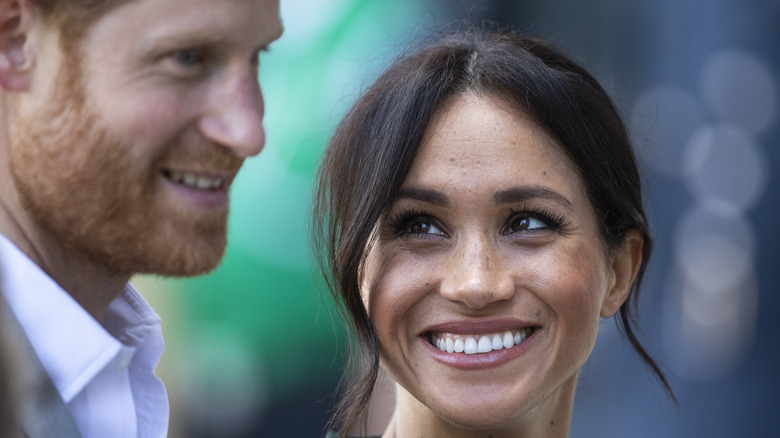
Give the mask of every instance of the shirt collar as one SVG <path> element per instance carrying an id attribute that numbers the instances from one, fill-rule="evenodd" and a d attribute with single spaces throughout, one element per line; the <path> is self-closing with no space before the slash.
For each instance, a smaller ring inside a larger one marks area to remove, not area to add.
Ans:
<path id="1" fill-rule="evenodd" d="M 128 284 L 121 295 L 112 301 L 103 319 L 104 328 L 36 264 L 4 236 L 0 234 L 0 287 L 11 309 L 18 319 L 39 359 L 66 403 L 82 390 L 123 348 L 123 344 L 144 350 L 145 361 L 153 367 L 156 363 L 162 350 L 159 317 L 132 286 Z M 148 348 L 143 348 L 150 332 L 156 335 Z"/>
<path id="2" fill-rule="evenodd" d="M 136 362 L 148 369 L 153 370 L 156 366 L 163 349 L 161 325 L 161 319 L 158 315 L 134 287 L 128 283 L 125 287 L 123 293 L 111 302 L 101 322 L 106 331 L 122 344 L 136 349 Z"/>

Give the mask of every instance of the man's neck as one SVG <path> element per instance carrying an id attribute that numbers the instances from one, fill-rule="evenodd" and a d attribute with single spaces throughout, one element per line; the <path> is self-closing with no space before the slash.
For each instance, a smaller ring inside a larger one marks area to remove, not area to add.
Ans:
<path id="1" fill-rule="evenodd" d="M 10 141 L 7 130 L 0 131 L 0 200 L 0 233 L 12 242 L 67 292 L 89 313 L 99 322 L 112 300 L 122 293 L 131 273 L 125 275 L 114 273 L 90 259 L 86 255 L 66 244 L 44 229 L 23 205 L 10 168 Z M 0 98 L 0 126 L 8 126 L 9 120 L 7 112 L 8 97 L 3 94 Z"/>
<path id="2" fill-rule="evenodd" d="M 37 224 L 21 206 L 16 198 L 8 194 L 16 191 L 8 190 L 0 199 L 0 233 L 12 242 L 79 303 L 97 321 L 101 320 L 111 301 L 121 294 L 131 275 L 113 274 L 77 250 L 59 240 Z"/>

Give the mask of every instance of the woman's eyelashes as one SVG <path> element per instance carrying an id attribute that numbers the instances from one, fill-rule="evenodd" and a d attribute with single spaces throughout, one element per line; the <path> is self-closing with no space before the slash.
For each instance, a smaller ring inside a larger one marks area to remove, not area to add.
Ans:
<path id="1" fill-rule="evenodd" d="M 401 237 L 414 237 L 425 238 L 431 236 L 439 236 L 448 237 L 444 229 L 436 219 L 430 215 L 419 211 L 411 210 L 402 210 L 392 217 L 389 223 L 394 234 Z"/>
<path id="2" fill-rule="evenodd" d="M 503 234 L 526 233 L 536 233 L 544 231 L 555 231 L 559 230 L 563 227 L 566 220 L 565 216 L 556 214 L 543 209 L 525 208 L 521 210 L 511 210 L 511 214 L 502 230 Z"/>
<path id="3" fill-rule="evenodd" d="M 556 214 L 543 209 L 524 208 L 520 210 L 511 210 L 500 232 L 506 235 L 531 235 L 548 231 L 557 231 L 564 227 L 566 220 L 565 216 Z M 388 223 L 394 235 L 402 237 L 428 238 L 433 237 L 449 237 L 446 227 L 437 219 L 431 215 L 420 210 L 404 209 L 395 214 Z"/>

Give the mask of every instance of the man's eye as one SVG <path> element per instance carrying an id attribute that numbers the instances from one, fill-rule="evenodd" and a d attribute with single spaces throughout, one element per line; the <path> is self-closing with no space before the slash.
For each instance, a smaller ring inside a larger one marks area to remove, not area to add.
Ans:
<path id="1" fill-rule="evenodd" d="M 177 63 L 185 67 L 193 67 L 199 65 L 203 63 L 203 57 L 202 53 L 198 50 L 194 49 L 178 50 L 172 55 Z"/>

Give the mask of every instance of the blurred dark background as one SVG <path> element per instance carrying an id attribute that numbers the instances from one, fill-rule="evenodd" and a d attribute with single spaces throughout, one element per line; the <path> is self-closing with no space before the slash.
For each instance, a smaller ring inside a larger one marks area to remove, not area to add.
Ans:
<path id="1" fill-rule="evenodd" d="M 545 1 L 281 0 L 286 34 L 262 60 L 261 77 L 266 97 L 268 144 L 261 155 L 247 163 L 234 189 L 229 248 L 224 264 L 210 276 L 188 280 L 164 280 L 142 277 L 134 281 L 162 314 L 167 346 L 159 371 L 169 388 L 172 407 L 171 437 L 322 437 L 346 351 L 338 324 L 332 320 L 327 297 L 311 259 L 308 241 L 309 190 L 319 157 L 335 124 L 354 100 L 396 54 L 432 29 L 460 20 L 491 20 L 550 41 L 593 73 L 614 99 L 633 135 L 645 178 L 648 211 L 656 243 L 641 301 L 643 340 L 669 377 L 681 405 L 676 408 L 617 331 L 612 320 L 603 321 L 595 351 L 581 376 L 571 429 L 571 437 L 773 437 L 780 428 L 780 318 L 778 229 L 780 149 L 778 122 L 778 73 L 780 69 L 780 3 L 776 0 L 579 0 Z"/>

